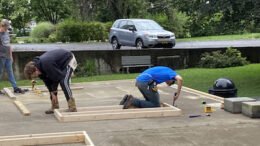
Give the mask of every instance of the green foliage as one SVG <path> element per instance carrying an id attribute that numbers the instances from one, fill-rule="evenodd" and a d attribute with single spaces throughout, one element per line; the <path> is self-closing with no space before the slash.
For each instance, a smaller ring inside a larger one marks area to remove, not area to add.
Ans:
<path id="1" fill-rule="evenodd" d="M 52 34 L 55 30 L 55 26 L 52 24 L 48 22 L 42 22 L 40 23 L 32 30 L 30 35 L 31 35 L 32 38 L 37 39 L 43 39 L 41 40 L 48 38 L 50 34 Z"/>
<path id="2" fill-rule="evenodd" d="M 64 21 L 58 24 L 57 27 L 57 40 L 59 40 L 63 42 L 70 42 L 70 41 L 72 42 L 81 41 L 81 32 L 82 32 L 80 23 L 79 22 L 75 22 L 75 21 L 70 19 L 65 21 Z"/>
<path id="3" fill-rule="evenodd" d="M 215 51 L 211 53 L 209 53 L 207 52 L 202 54 L 202 57 L 199 63 L 199 64 L 201 67 L 210 68 L 223 68 L 227 67 L 242 66 L 250 63 L 245 58 L 241 56 L 241 52 L 236 49 L 228 48 L 222 55 L 220 51 Z"/>
<path id="4" fill-rule="evenodd" d="M 82 76 L 80 77 L 88 76 L 92 76 L 97 75 L 97 73 L 95 61 L 94 59 L 87 59 L 83 64 L 79 64 L 75 72 L 76 76 Z"/>
<path id="5" fill-rule="evenodd" d="M 73 0 L 62 0 L 64 1 L 56 0 L 31 0 L 31 4 L 32 12 L 36 18 L 37 21 L 48 21 L 54 24 L 56 24 L 62 20 L 71 16 L 72 9 L 75 3 L 74 4 Z"/>
<path id="6" fill-rule="evenodd" d="M 57 40 L 64 42 L 80 42 L 92 40 L 104 41 L 107 37 L 107 35 L 108 33 L 104 24 L 99 22 L 79 22 L 75 20 L 67 20 L 63 22 L 58 24 L 57 29 Z"/>
<path id="7" fill-rule="evenodd" d="M 186 13 L 177 12 L 177 10 L 173 10 L 172 15 L 174 15 L 170 17 L 172 17 L 173 21 L 169 21 L 169 19 L 166 15 L 162 13 L 158 13 L 151 15 L 147 15 L 146 18 L 155 20 L 157 22 L 165 29 L 171 31 L 175 33 L 176 37 L 189 37 L 190 35 L 189 30 L 187 28 L 188 20 L 188 16 L 184 14 Z"/>

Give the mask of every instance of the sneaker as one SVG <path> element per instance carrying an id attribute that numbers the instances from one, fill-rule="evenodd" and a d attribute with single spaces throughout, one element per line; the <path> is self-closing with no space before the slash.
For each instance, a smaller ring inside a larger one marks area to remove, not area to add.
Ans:
<path id="1" fill-rule="evenodd" d="M 131 95 L 129 95 L 123 106 L 123 109 L 127 109 L 132 106 L 133 98 L 133 96 Z"/>
<path id="2" fill-rule="evenodd" d="M 26 89 L 22 89 L 18 87 L 14 89 L 14 93 L 19 93 L 23 94 L 28 91 L 30 90 Z"/>
<path id="3" fill-rule="evenodd" d="M 4 95 L 5 94 L 1 89 L 0 91 L 0 95 Z"/>
<path id="4" fill-rule="evenodd" d="M 124 105 L 124 104 L 126 101 L 129 95 L 126 94 L 120 102 L 119 105 Z"/>
<path id="5" fill-rule="evenodd" d="M 52 109 L 48 109 L 50 110 L 46 110 L 45 113 L 46 114 L 53 114 L 54 112 L 54 110 Z"/>

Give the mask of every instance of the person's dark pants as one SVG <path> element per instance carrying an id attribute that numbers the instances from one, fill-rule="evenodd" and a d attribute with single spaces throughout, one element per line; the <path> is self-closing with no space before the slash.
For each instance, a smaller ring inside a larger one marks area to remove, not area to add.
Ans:
<path id="1" fill-rule="evenodd" d="M 56 89 L 58 89 L 58 85 L 59 83 L 63 91 L 67 101 L 68 101 L 73 97 L 72 92 L 70 88 L 70 84 L 69 83 L 71 76 L 73 72 L 73 69 L 69 66 L 68 65 L 64 71 L 65 72 L 66 72 L 65 78 L 63 78 L 60 82 L 54 83 L 53 82 L 52 89 L 52 90 L 57 91 L 54 94 L 57 96 L 58 93 L 57 92 L 59 91 Z M 50 93 L 50 98 L 52 101 L 52 97 Z"/>
<path id="2" fill-rule="evenodd" d="M 67 66 L 66 70 L 66 74 L 65 78 L 60 81 L 60 85 L 65 95 L 67 101 L 71 100 L 69 99 L 73 97 L 72 95 L 72 91 L 71 91 L 69 83 L 71 76 L 73 72 L 73 69 L 69 66 Z"/>
<path id="3" fill-rule="evenodd" d="M 158 92 L 153 90 L 153 89 L 155 85 L 147 82 L 143 82 L 137 81 L 136 83 L 136 87 L 137 86 L 139 90 L 142 94 L 145 99 L 146 100 L 142 100 L 135 98 L 133 99 L 132 104 L 133 105 L 136 107 L 143 108 L 149 108 L 156 107 L 160 107 L 160 99 L 159 94 Z"/>

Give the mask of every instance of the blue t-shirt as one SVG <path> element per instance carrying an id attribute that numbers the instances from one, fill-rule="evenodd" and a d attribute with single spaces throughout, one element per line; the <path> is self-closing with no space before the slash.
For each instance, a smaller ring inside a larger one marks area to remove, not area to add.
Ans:
<path id="1" fill-rule="evenodd" d="M 175 80 L 176 75 L 178 75 L 175 71 L 168 67 L 160 66 L 156 66 L 158 67 L 153 67 L 146 70 L 137 77 L 136 80 L 142 82 L 146 82 L 155 81 L 157 85 L 158 84 L 159 84 L 169 80 Z"/>

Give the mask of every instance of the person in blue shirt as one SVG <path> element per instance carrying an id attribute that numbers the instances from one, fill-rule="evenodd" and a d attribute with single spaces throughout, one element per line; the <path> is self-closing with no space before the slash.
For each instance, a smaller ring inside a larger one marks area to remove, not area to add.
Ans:
<path id="1" fill-rule="evenodd" d="M 176 80 L 178 86 L 177 91 L 173 96 L 173 100 L 176 101 L 178 98 L 180 94 L 183 82 L 183 81 L 182 77 L 175 72 L 175 71 L 168 67 L 162 66 L 157 66 L 148 69 L 141 73 L 136 79 L 136 85 L 143 96 L 144 96 L 145 100 L 143 100 L 135 98 L 131 95 L 126 95 L 122 100 L 120 103 L 124 107 L 122 108 L 126 109 L 132 106 L 140 108 L 160 107 L 160 99 L 159 94 L 157 90 L 157 84 L 160 84 L 165 82 L 168 86 L 170 86 L 175 83 Z"/>

